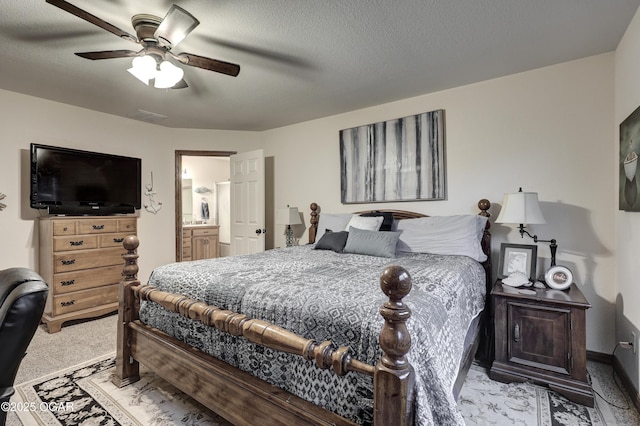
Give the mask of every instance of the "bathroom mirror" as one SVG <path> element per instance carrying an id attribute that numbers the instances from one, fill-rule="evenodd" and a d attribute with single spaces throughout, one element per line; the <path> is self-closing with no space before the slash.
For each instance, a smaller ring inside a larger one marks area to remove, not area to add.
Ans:
<path id="1" fill-rule="evenodd" d="M 193 212 L 192 179 L 183 177 L 182 180 L 182 224 L 191 224 L 193 221 Z"/>

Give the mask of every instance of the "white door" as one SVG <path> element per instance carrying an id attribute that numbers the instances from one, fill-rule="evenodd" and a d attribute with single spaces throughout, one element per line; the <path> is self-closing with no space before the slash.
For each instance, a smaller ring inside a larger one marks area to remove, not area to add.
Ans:
<path id="1" fill-rule="evenodd" d="M 249 152 L 236 154 L 230 157 L 231 185 L 231 246 L 231 255 L 247 254 L 265 251 L 265 193 L 264 156 L 263 149 Z"/>

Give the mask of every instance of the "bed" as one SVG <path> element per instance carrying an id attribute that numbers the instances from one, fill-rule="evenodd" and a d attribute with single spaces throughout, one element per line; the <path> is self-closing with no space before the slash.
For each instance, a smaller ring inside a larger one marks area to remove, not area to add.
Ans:
<path id="1" fill-rule="evenodd" d="M 427 253 L 413 249 L 425 242 L 421 233 L 425 226 L 446 229 L 448 218 L 434 218 L 401 210 L 378 210 L 330 220 L 331 214 L 321 215 L 315 202 L 311 207 L 308 245 L 272 250 L 260 254 L 165 265 L 154 270 L 146 286 L 136 280 L 138 239 L 134 236 L 125 238 L 125 264 L 121 283 L 116 364 L 113 382 L 122 387 L 139 379 L 139 362 L 234 424 L 393 425 L 463 423 L 455 400 L 475 354 L 482 360 L 488 359 L 492 344 L 486 303 L 491 272 L 488 200 L 479 201 L 480 215 L 465 215 L 465 222 L 479 238 L 472 254 Z M 374 221 L 388 230 L 366 229 Z M 350 217 L 344 232 L 338 222 Z M 443 234 L 440 230 L 430 244 L 437 243 Z M 422 239 L 412 242 L 415 228 Z M 327 224 L 339 229 L 331 233 Z"/>

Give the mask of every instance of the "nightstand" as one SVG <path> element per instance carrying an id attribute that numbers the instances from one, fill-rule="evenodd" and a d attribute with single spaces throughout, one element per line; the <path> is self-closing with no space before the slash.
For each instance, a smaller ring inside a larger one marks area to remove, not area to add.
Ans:
<path id="1" fill-rule="evenodd" d="M 495 358 L 490 370 L 490 377 L 495 380 L 507 383 L 515 381 L 519 382 L 530 381 L 546 385 L 571 400 L 590 407 L 594 407 L 594 398 L 591 386 L 587 379 L 586 362 L 586 343 L 585 314 L 590 305 L 574 282 L 568 290 L 538 289 L 531 287 L 526 289 L 514 288 L 497 281 L 492 290 L 494 313 L 495 341 Z"/>

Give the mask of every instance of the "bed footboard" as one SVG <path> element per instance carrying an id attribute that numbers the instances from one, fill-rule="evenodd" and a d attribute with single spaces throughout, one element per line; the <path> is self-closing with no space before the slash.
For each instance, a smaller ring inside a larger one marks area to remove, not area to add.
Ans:
<path id="1" fill-rule="evenodd" d="M 113 383 L 120 387 L 139 380 L 139 361 L 197 400 L 236 424 L 251 424 L 252 415 L 271 415 L 275 425 L 293 421 L 298 424 L 352 424 L 345 419 L 265 383 L 212 358 L 208 360 L 210 368 L 202 368 L 202 362 L 209 357 L 192 349 L 170 337 L 154 331 L 139 322 L 139 300 L 154 302 L 173 312 L 234 335 L 242 336 L 259 345 L 301 356 L 316 363 L 318 367 L 332 370 L 340 376 L 351 371 L 374 376 L 374 426 L 396 426 L 413 424 L 414 371 L 406 356 L 412 343 L 405 323 L 412 313 L 402 300 L 411 290 L 411 278 L 406 270 L 398 266 L 387 267 L 381 276 L 380 286 L 389 299 L 379 310 L 385 321 L 379 338 L 383 356 L 374 367 L 352 358 L 349 347 L 337 347 L 330 341 L 320 342 L 302 337 L 268 322 L 249 318 L 245 315 L 221 309 L 180 295 L 164 292 L 147 285 L 141 285 L 136 276 L 138 271 L 136 250 L 139 244 L 137 237 L 129 236 L 122 242 L 126 250 L 124 276 L 120 288 L 117 353 Z M 224 386 L 220 393 L 213 389 L 204 390 L 203 385 L 215 387 L 232 381 L 233 386 Z M 191 370 L 203 372 L 206 378 L 196 375 L 189 379 L 184 375 Z M 152 343 L 158 346 L 152 351 L 147 350 Z M 168 359 L 179 355 L 188 359 Z M 247 401 L 239 405 L 237 401 Z"/>
<path id="2" fill-rule="evenodd" d="M 120 284 L 118 298 L 119 302 L 117 332 L 116 363 L 116 371 L 112 379 L 113 383 L 118 387 L 122 387 L 139 380 L 139 362 L 132 357 L 131 349 L 132 339 L 132 332 L 128 325 L 139 319 L 139 299 L 134 296 L 133 288 L 141 285 L 137 278 L 137 274 L 139 270 L 137 263 L 138 256 L 136 250 L 139 245 L 139 239 L 135 236 L 128 236 L 123 240 L 123 245 L 127 252 L 123 257 L 125 260 L 125 264 L 123 268 L 123 279 Z"/>

